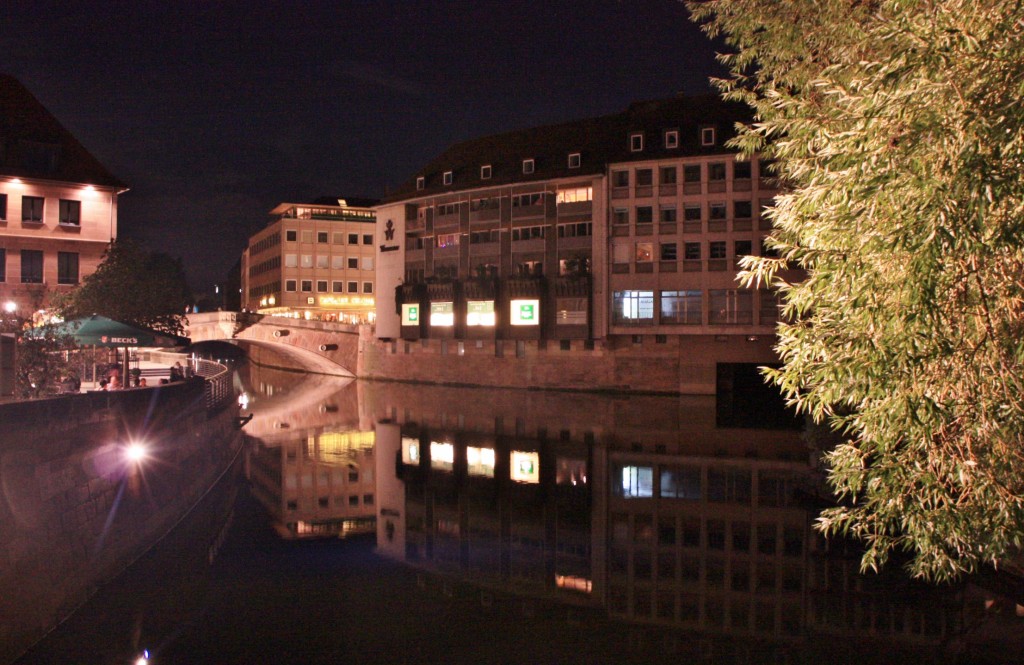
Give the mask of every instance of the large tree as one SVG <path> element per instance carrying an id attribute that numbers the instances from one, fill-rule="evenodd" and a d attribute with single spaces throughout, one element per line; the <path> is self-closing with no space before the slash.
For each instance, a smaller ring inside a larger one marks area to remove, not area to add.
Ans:
<path id="1" fill-rule="evenodd" d="M 191 296 L 180 260 L 159 252 L 150 252 L 137 243 L 119 239 L 109 247 L 102 262 L 94 273 L 85 278 L 80 286 L 70 292 L 58 306 L 61 315 L 68 320 L 98 314 L 109 318 L 174 334 L 182 334 L 186 308 L 191 304 Z"/>
<path id="2" fill-rule="evenodd" d="M 895 551 L 907 552 L 913 573 L 932 579 L 946 579 L 1020 553 L 1024 528 L 1024 110 L 1024 5 L 1018 0 L 713 0 L 689 5 L 710 36 L 724 36 L 730 51 L 722 57 L 732 76 L 718 82 L 726 97 L 749 102 L 756 114 L 734 145 L 773 158 L 787 192 L 776 200 L 771 244 L 780 256 L 749 259 L 742 277 L 747 283 L 771 281 L 782 290 L 787 321 L 778 326 L 781 369 L 766 372 L 798 409 L 842 434 L 842 442 L 828 452 L 829 480 L 843 502 L 822 514 L 818 525 L 824 532 L 851 534 L 866 543 L 863 566 L 877 568 Z M 797 283 L 782 282 L 780 268 L 804 268 L 808 277 Z"/>

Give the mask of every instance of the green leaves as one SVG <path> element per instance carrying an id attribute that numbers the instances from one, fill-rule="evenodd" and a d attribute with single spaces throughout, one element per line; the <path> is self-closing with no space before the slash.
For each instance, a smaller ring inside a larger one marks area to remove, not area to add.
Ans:
<path id="1" fill-rule="evenodd" d="M 771 211 L 775 228 L 767 244 L 782 258 L 754 257 L 744 261 L 740 280 L 747 284 L 768 283 L 780 289 L 784 304 L 776 347 L 784 366 L 765 373 L 795 407 L 840 432 L 844 441 L 828 452 L 829 481 L 843 504 L 822 514 L 817 526 L 825 532 L 855 535 L 865 543 L 864 567 L 880 567 L 894 549 L 911 553 L 911 572 L 932 579 L 947 579 L 1018 553 L 1024 534 L 1024 364 L 1024 115 L 1018 102 L 1024 87 L 1024 9 L 1019 2 L 951 0 L 928 3 L 782 0 L 719 0 L 690 6 L 710 35 L 724 35 L 733 52 L 722 57 L 734 75 L 715 83 L 726 97 L 746 101 L 755 110 L 755 122 L 744 128 L 732 147 L 773 157 L 788 191 Z M 793 279 L 793 269 L 806 271 L 804 280 Z"/>

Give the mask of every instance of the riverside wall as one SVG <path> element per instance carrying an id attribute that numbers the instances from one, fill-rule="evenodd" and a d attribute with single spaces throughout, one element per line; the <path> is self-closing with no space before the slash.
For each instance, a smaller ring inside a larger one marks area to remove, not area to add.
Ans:
<path id="1" fill-rule="evenodd" d="M 570 340 L 567 350 L 559 341 L 518 340 L 377 340 L 369 326 L 361 328 L 357 374 L 359 378 L 453 385 L 466 385 L 507 388 L 696 395 L 716 394 L 717 368 L 721 363 L 770 364 L 779 362 L 772 348 L 774 335 L 749 337 L 730 335 L 682 336 L 643 336 L 637 341 L 625 336 L 588 344 L 583 340 Z"/>
<path id="2" fill-rule="evenodd" d="M 0 405 L 0 659 L 0 663 L 10 663 L 89 598 L 92 593 L 155 544 L 198 502 L 236 455 L 242 442 L 231 405 L 216 411 L 206 409 L 202 380 L 155 388 L 91 393 Z M 122 447 L 133 440 L 146 443 L 150 455 L 137 465 L 126 461 Z"/>

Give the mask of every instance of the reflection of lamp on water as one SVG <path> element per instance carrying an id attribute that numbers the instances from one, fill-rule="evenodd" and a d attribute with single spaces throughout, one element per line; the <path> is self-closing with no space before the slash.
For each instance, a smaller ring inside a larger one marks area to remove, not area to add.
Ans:
<path id="1" fill-rule="evenodd" d="M 140 656 L 135 661 L 134 665 L 149 665 L 149 654 L 148 650 L 144 650 Z"/>
<path id="2" fill-rule="evenodd" d="M 276 300 L 275 296 L 271 295 L 267 300 L 267 301 L 270 306 L 274 306 L 276 304 Z"/>
<path id="3" fill-rule="evenodd" d="M 238 395 L 238 403 L 241 409 L 245 409 L 248 408 L 249 400 L 247 393 L 243 392 Z"/>

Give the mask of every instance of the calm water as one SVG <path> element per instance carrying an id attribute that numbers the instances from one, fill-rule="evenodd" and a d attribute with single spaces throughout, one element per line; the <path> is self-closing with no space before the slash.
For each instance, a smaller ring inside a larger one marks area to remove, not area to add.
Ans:
<path id="1" fill-rule="evenodd" d="M 146 648 L 153 663 L 820 663 L 1023 663 L 1024 619 L 1018 606 L 976 581 L 938 588 L 907 581 L 895 570 L 860 576 L 856 547 L 824 541 L 813 532 L 814 457 L 797 429 L 759 429 L 758 423 L 784 426 L 786 421 L 756 412 L 757 399 L 616 397 L 525 391 L 496 391 L 343 381 L 243 366 L 235 385 L 249 397 L 246 454 L 226 480 L 182 526 L 19 662 L 24 663 L 130 663 Z"/>

